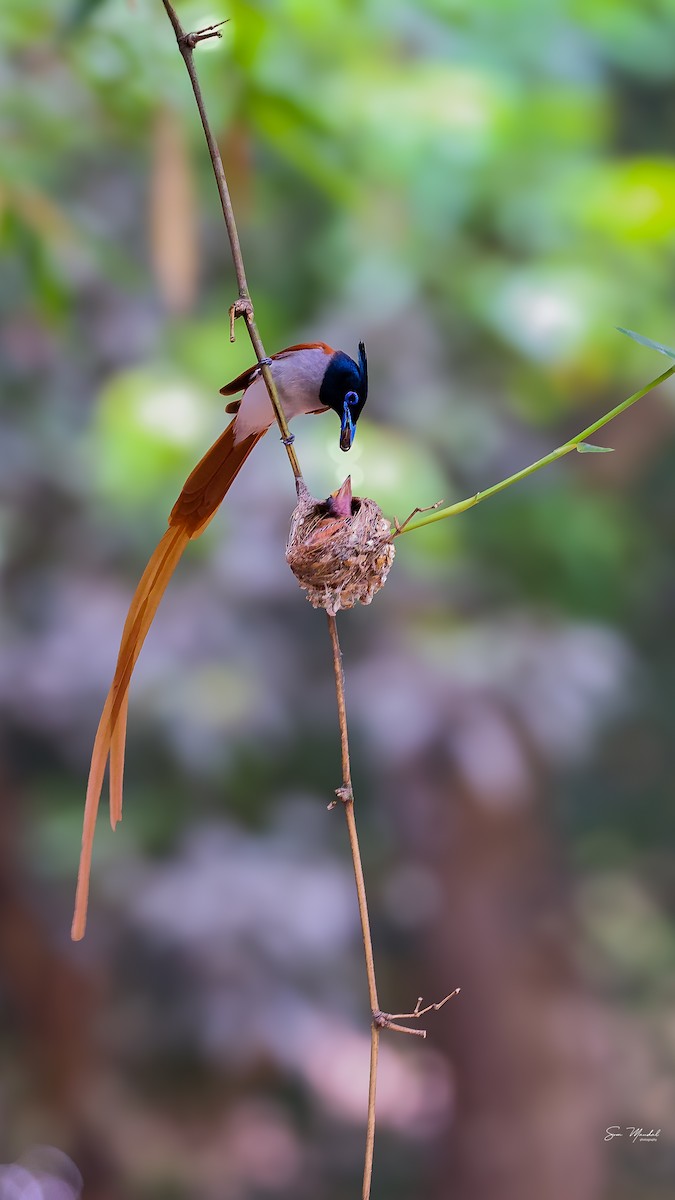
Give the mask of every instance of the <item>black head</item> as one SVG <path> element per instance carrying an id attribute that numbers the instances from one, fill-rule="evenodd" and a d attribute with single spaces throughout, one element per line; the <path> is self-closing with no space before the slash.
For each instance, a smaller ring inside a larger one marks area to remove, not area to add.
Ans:
<path id="1" fill-rule="evenodd" d="M 338 350 L 334 353 L 326 370 L 320 390 L 320 401 L 335 411 L 341 419 L 340 448 L 344 451 L 350 450 L 355 434 L 355 426 L 367 399 L 368 387 L 367 360 L 364 342 L 359 344 L 359 360 L 358 364 L 344 352 Z"/>

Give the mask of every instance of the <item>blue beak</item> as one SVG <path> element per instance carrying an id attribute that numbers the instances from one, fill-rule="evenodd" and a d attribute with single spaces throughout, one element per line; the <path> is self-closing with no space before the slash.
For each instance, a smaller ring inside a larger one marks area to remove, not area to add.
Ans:
<path id="1" fill-rule="evenodd" d="M 341 450 L 347 452 L 351 447 L 355 432 L 348 403 L 346 400 L 343 406 L 343 413 L 341 422 L 340 443 Z"/>
<path id="2" fill-rule="evenodd" d="M 343 413 L 341 421 L 340 448 L 344 451 L 349 451 L 353 442 L 355 435 L 355 425 L 352 419 L 350 410 L 352 405 L 358 403 L 359 396 L 354 392 L 349 392 L 345 397 L 343 404 Z"/>

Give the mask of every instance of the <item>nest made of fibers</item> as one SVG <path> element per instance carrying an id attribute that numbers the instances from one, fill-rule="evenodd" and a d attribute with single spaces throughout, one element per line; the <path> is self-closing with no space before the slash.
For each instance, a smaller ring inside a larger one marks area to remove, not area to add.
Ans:
<path id="1" fill-rule="evenodd" d="M 324 608 L 331 616 L 341 609 L 352 608 L 356 603 L 369 604 L 377 591 L 384 585 L 395 555 L 390 523 L 375 502 L 365 497 L 353 497 L 351 516 L 332 516 L 329 501 L 317 501 L 300 480 L 298 484 L 298 503 L 292 517 L 286 559 L 312 605 Z"/>

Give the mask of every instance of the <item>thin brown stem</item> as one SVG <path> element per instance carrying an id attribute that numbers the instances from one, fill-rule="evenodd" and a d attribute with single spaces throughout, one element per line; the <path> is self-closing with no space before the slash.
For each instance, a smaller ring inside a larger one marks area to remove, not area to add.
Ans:
<path id="1" fill-rule="evenodd" d="M 343 802 L 352 856 L 366 963 L 369 997 L 372 1014 L 378 1013 L 379 1009 L 372 943 L 363 870 L 354 812 L 354 800 L 352 786 L 342 659 L 335 615 L 327 614 L 332 646 L 341 745 L 342 773 L 343 780 L 341 788 L 337 789 L 336 794 Z"/>
<path id="2" fill-rule="evenodd" d="M 342 785 L 335 793 L 343 803 L 347 825 L 355 879 L 365 959 L 371 1015 L 371 1042 L 366 1143 L 362 1195 L 362 1200 L 368 1200 L 370 1193 L 374 1150 L 376 1090 L 380 1027 L 376 1020 L 379 1009 L 372 942 L 363 870 L 355 818 L 346 711 L 343 665 L 335 615 L 327 614 L 332 647 L 341 747 L 342 771 Z"/>
<path id="3" fill-rule="evenodd" d="M 371 1041 L 369 1075 L 368 1106 L 368 1113 L 362 1187 L 362 1200 L 369 1200 L 371 1188 L 374 1153 L 375 1129 L 376 1093 L 379 1050 L 380 1030 L 373 1020 L 371 1024 Z"/>
<path id="4" fill-rule="evenodd" d="M 239 295 L 230 311 L 230 337 L 234 341 L 234 321 L 239 315 L 244 317 L 250 339 L 258 361 L 261 365 L 262 374 L 295 478 L 302 479 L 302 473 L 285 416 L 270 368 L 270 363 L 265 351 L 254 317 L 254 310 L 248 286 L 240 243 L 228 186 L 218 145 L 210 127 L 194 63 L 194 49 L 197 43 L 209 37 L 218 35 L 215 27 L 192 34 L 185 32 L 170 0 L 161 0 L 173 28 L 177 43 L 188 73 L 199 112 L 214 172 L 237 280 Z"/>
<path id="5" fill-rule="evenodd" d="M 352 794 L 344 803 L 344 807 L 353 862 L 364 947 L 370 1004 L 372 1013 L 379 1011 L 371 934 L 370 929 L 364 878 L 354 812 L 354 802 Z"/>

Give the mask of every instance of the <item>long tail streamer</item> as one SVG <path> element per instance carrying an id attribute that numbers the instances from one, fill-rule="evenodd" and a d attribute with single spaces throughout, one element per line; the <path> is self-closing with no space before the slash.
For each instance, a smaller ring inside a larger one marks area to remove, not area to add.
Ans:
<path id="1" fill-rule="evenodd" d="M 94 833 L 106 768 L 109 762 L 110 818 L 113 829 L 122 816 L 123 786 L 129 687 L 134 668 L 167 586 L 189 541 L 199 536 L 210 522 L 246 459 L 266 429 L 235 442 L 236 418 L 207 452 L 188 478 L 169 517 L 169 527 L 150 558 L 133 597 L 125 623 L 113 680 L 104 705 L 93 747 L 86 796 L 81 849 L 74 914 L 71 932 L 72 940 L 80 940 L 85 933 Z"/>

